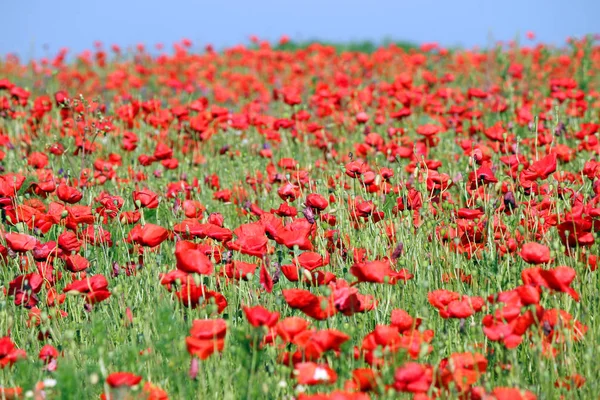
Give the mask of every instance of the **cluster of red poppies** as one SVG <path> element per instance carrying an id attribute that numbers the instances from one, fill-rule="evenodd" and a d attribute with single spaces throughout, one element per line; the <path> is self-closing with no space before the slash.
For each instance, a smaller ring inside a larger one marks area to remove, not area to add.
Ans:
<path id="1" fill-rule="evenodd" d="M 511 46 L 490 51 L 449 51 L 433 44 L 409 51 L 392 45 L 371 53 L 338 52 L 332 47 L 315 44 L 293 51 L 276 50 L 267 43 L 193 53 L 189 40 L 175 46 L 175 53 L 153 56 L 140 48 L 128 56 L 115 46 L 111 56 L 100 47 L 67 63 L 67 53 L 23 64 L 9 56 L 0 67 L 0 206 L 3 222 L 0 249 L 4 295 L 17 311 L 28 315 L 26 327 L 2 325 L 6 336 L 0 339 L 0 364 L 2 368 L 27 360 L 27 353 L 15 345 L 11 331 L 34 329 L 42 347 L 39 356 L 49 376 L 60 367 L 61 354 L 46 321 L 60 322 L 79 310 L 97 319 L 106 303 L 119 307 L 112 290 L 116 277 L 133 277 L 146 269 L 161 282 L 163 300 L 194 320 L 185 341 L 191 360 L 190 377 L 199 375 L 199 362 L 226 354 L 231 346 L 242 345 L 229 332 L 232 327 L 247 327 L 251 353 L 273 349 L 301 399 L 365 399 L 392 391 L 413 393 L 415 399 L 458 397 L 466 399 L 536 399 L 535 383 L 526 390 L 499 386 L 488 380 L 492 355 L 525 346 L 551 358 L 582 344 L 593 318 L 584 313 L 579 321 L 570 313 L 596 293 L 589 277 L 598 265 L 600 220 L 600 92 L 600 48 L 589 39 L 570 42 L 570 50 Z M 128 372 L 105 373 L 105 399 L 139 385 L 143 377 Z M 451 350 L 435 340 L 441 330 L 450 335 L 472 330 L 482 340 L 470 344 L 478 351 Z M 241 307 L 247 321 L 234 318 L 238 304 L 228 302 L 229 293 L 242 287 L 250 293 Z M 587 381 L 577 373 L 556 380 L 556 390 L 576 390 Z M 138 394 L 147 399 L 166 399 L 167 393 L 148 380 Z M 347 360 L 357 366 L 340 386 L 334 360 Z M 414 289 L 435 311 L 424 319 L 418 299 L 406 300 Z M 344 321 L 365 320 L 366 335 L 341 328 Z M 3 398 L 19 397 L 22 388 L 0 388 Z M 35 387 L 36 398 L 44 398 L 44 384 Z M 121 310 L 132 325 L 132 309 Z"/>

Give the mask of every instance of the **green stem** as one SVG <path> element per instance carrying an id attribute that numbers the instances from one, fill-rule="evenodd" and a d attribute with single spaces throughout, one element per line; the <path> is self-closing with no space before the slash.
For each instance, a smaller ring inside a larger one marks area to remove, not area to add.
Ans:
<path id="1" fill-rule="evenodd" d="M 249 377 L 247 395 L 248 400 L 252 398 L 250 386 L 253 381 L 256 369 L 256 365 L 258 361 L 258 344 L 260 336 L 260 332 L 256 328 L 253 333 L 252 359 L 251 363 L 251 367 Z"/>

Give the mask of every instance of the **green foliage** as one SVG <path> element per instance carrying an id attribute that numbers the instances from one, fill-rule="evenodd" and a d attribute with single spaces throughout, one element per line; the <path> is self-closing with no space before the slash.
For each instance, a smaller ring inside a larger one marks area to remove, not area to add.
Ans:
<path id="1" fill-rule="evenodd" d="M 380 43 L 376 43 L 372 41 L 339 42 L 333 42 L 317 40 L 297 41 L 290 41 L 284 44 L 279 44 L 273 47 L 278 50 L 291 51 L 295 51 L 301 49 L 306 49 L 316 44 L 320 45 L 333 47 L 338 53 L 347 52 L 358 52 L 370 54 L 374 52 L 382 46 L 386 47 L 392 45 L 403 49 L 406 51 L 414 50 L 418 49 L 418 45 L 414 43 L 406 41 L 397 41 L 388 39 Z"/>

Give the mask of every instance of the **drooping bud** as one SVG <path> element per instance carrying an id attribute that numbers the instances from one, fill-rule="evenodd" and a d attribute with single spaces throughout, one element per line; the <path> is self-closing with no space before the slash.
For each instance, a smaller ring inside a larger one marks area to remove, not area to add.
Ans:
<path id="1" fill-rule="evenodd" d="M 199 363 L 197 358 L 195 357 L 193 357 L 190 364 L 189 375 L 191 379 L 195 380 L 197 377 L 199 370 Z"/>
<path id="2" fill-rule="evenodd" d="M 392 260 L 397 260 L 403 253 L 403 244 L 402 242 L 398 242 L 391 256 Z"/>
<path id="3" fill-rule="evenodd" d="M 504 201 L 504 206 L 511 211 L 515 209 L 516 207 L 516 200 L 512 191 L 510 191 L 505 194 L 503 201 Z"/>
<path id="4" fill-rule="evenodd" d="M 304 215 L 307 221 L 311 224 L 315 224 L 315 215 L 313 210 L 312 207 L 307 206 L 303 208 L 302 212 Z"/>

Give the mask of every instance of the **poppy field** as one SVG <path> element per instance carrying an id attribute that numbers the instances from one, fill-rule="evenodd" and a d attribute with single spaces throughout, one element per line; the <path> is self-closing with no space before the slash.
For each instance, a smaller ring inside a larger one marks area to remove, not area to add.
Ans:
<path id="1" fill-rule="evenodd" d="M 51 57 L 24 62 L 11 55 L 0 59 L 0 372 L 0 399 L 351 399 L 474 399 L 490 400 L 598 398 L 600 391 L 600 305 L 598 268 L 600 222 L 600 47 L 591 38 L 571 39 L 562 47 L 512 43 L 483 50 L 445 49 L 434 43 L 411 48 L 389 44 L 364 53 L 316 43 L 291 48 L 259 41 L 218 51 L 183 40 L 169 50 L 96 45 L 94 49 L 75 55 L 63 50 Z"/>

